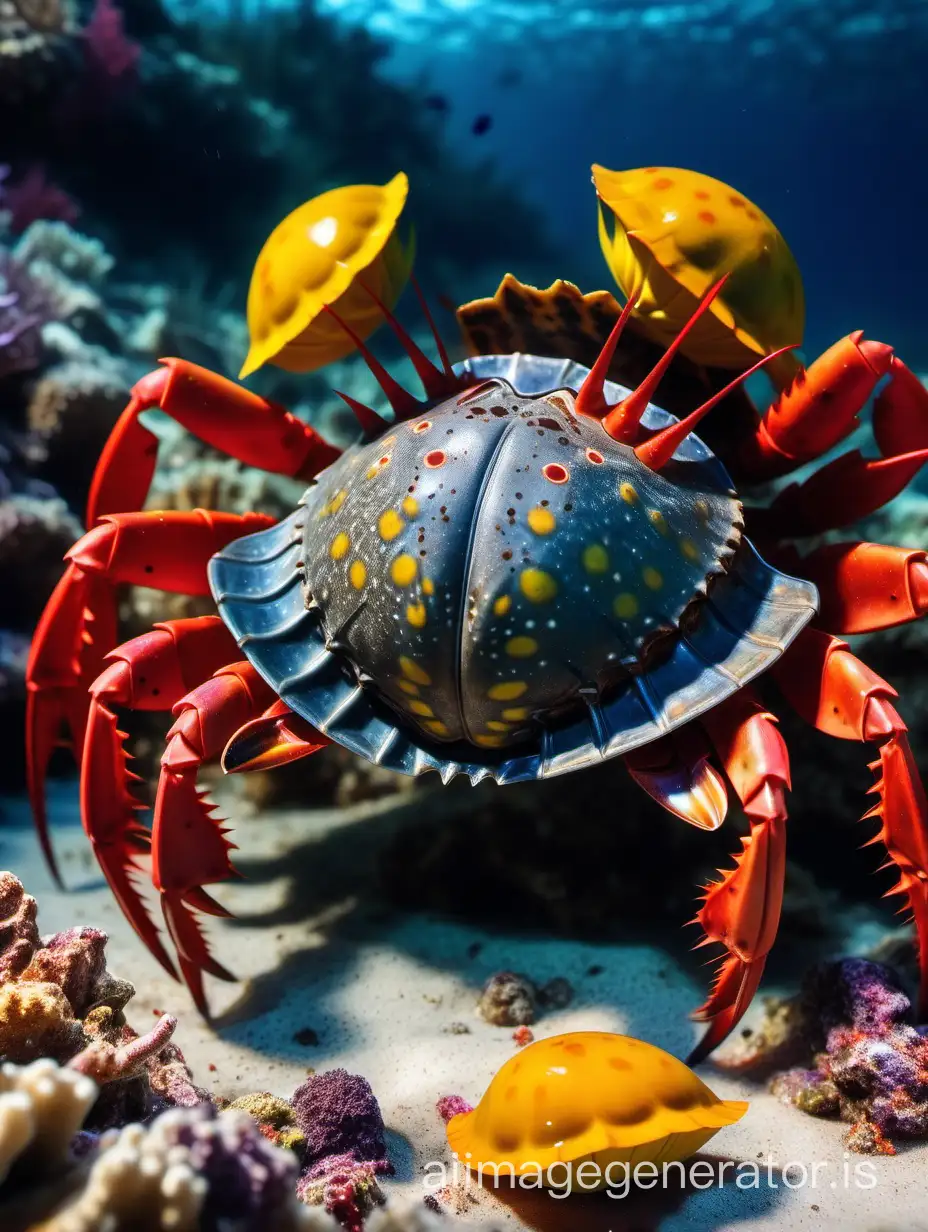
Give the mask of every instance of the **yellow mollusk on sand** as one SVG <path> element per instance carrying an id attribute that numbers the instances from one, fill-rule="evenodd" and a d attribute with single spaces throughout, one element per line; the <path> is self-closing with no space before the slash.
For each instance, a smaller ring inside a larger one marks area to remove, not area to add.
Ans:
<path id="1" fill-rule="evenodd" d="M 722 182 L 700 173 L 676 168 L 654 167 L 616 172 L 594 164 L 593 180 L 599 200 L 599 237 L 604 256 L 625 297 L 638 299 L 635 315 L 655 340 L 667 347 L 692 314 L 699 299 L 726 273 L 730 275 L 724 289 L 681 348 L 686 357 L 710 367 L 745 368 L 770 351 L 801 343 L 805 319 L 803 283 L 795 259 L 774 223 L 746 197 Z M 776 362 L 775 379 L 781 380 L 794 373 L 798 363 L 790 353 Z"/>
<path id="2" fill-rule="evenodd" d="M 606 1171 L 611 1164 L 632 1166 L 648 1161 L 658 1165 L 683 1160 L 697 1151 L 722 1128 L 740 1120 L 749 1106 L 746 1102 L 720 1100 L 684 1063 L 652 1044 L 626 1036 L 600 1032 L 577 1032 L 540 1040 L 512 1056 L 498 1072 L 475 1109 L 452 1118 L 447 1125 L 448 1142 L 459 1160 L 475 1171 L 495 1175 L 525 1176 L 528 1170 L 545 1174 L 556 1163 L 551 1185 L 564 1187 L 563 1164 L 571 1164 L 572 1188 L 588 1191 L 607 1185 Z M 588 1161 L 597 1166 L 579 1171 L 580 1165 Z"/>
<path id="3" fill-rule="evenodd" d="M 257 259 L 250 284 L 247 305 L 250 348 L 239 377 L 245 377 L 268 362 L 291 372 L 311 372 L 354 351 L 354 341 L 324 308 L 328 304 L 364 341 L 385 319 L 365 287 L 392 309 L 410 274 L 413 252 L 412 238 L 403 243 L 396 228 L 408 194 L 408 178 L 401 171 L 387 185 L 353 185 L 332 189 L 305 203 L 289 214 L 269 236 Z"/>

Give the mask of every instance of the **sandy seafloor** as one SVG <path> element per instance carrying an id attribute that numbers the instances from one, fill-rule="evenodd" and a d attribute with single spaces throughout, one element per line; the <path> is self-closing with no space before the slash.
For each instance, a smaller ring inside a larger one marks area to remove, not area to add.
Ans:
<path id="1" fill-rule="evenodd" d="M 62 782 L 52 792 L 55 839 L 70 892 L 56 892 L 38 852 L 22 801 L 1 802 L 0 867 L 12 869 L 38 899 L 42 934 L 78 924 L 99 925 L 109 933 L 109 968 L 137 986 L 127 1015 L 137 1030 L 145 1031 L 157 1010 L 173 1012 L 181 1019 L 175 1036 L 199 1083 L 229 1097 L 261 1089 L 288 1096 L 308 1071 L 344 1066 L 370 1080 L 383 1110 L 398 1176 L 385 1184 L 390 1197 L 419 1200 L 428 1163 L 451 1160 L 434 1102 L 442 1095 L 457 1092 L 474 1103 L 514 1048 L 510 1029 L 489 1026 L 476 1014 L 476 998 L 485 979 L 499 969 L 523 970 L 539 983 L 560 974 L 571 979 L 577 995 L 567 1010 L 545 1014 L 534 1027 L 536 1037 L 577 1029 L 603 1029 L 637 1035 L 684 1056 L 697 1031 L 686 1017 L 705 993 L 681 962 L 691 935 L 680 933 L 680 955 L 646 945 L 604 945 L 493 933 L 427 916 L 400 916 L 370 906 L 379 846 L 424 803 L 421 794 L 338 810 L 288 810 L 250 817 L 236 801 L 237 865 L 248 879 L 222 886 L 217 895 L 239 918 L 208 923 L 217 957 L 243 979 L 237 986 L 208 982 L 215 1020 L 211 1027 L 198 1017 L 185 990 L 166 977 L 126 924 L 96 869 L 77 819 L 76 788 Z M 848 1232 L 928 1232 L 928 1145 L 903 1147 L 897 1156 L 872 1160 L 874 1187 L 863 1189 L 854 1182 L 854 1166 L 864 1158 L 843 1151 L 841 1124 L 814 1119 L 779 1103 L 763 1089 L 706 1065 L 699 1072 L 721 1097 L 750 1099 L 751 1107 L 741 1122 L 721 1132 L 706 1148 L 706 1157 L 759 1162 L 762 1180 L 758 1188 L 738 1188 L 731 1168 L 724 1187 L 657 1190 L 622 1199 L 603 1196 L 562 1199 L 521 1191 L 494 1194 L 460 1183 L 442 1198 L 476 1227 L 553 1232 L 677 1232 L 684 1229 L 842 1229 Z M 781 1170 L 790 1164 L 818 1165 L 817 1185 L 785 1186 Z M 295 1036 L 308 1027 L 319 1036 L 315 1046 L 298 1043 Z M 467 808 L 467 793 L 454 793 L 443 807 Z M 454 1023 L 466 1023 L 469 1034 L 450 1032 Z"/>

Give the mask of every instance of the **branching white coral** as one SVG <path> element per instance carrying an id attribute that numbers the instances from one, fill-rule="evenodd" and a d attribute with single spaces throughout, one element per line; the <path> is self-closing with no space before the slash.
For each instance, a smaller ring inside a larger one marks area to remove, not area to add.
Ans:
<path id="1" fill-rule="evenodd" d="M 60 1068 L 53 1060 L 43 1059 L 22 1067 L 7 1063 L 0 1068 L 0 1185 L 16 1161 L 38 1168 L 50 1169 L 58 1167 L 67 1159 L 70 1142 L 78 1131 L 97 1096 L 98 1088 L 89 1077 L 66 1068 Z"/>

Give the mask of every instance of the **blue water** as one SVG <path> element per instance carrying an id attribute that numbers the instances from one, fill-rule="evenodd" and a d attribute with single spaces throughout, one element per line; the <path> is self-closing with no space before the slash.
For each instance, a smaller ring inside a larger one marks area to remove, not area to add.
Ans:
<path id="1" fill-rule="evenodd" d="M 464 158 L 490 158 L 542 209 L 552 232 L 571 255 L 571 267 L 555 272 L 591 288 L 611 284 L 598 250 L 590 166 L 594 161 L 616 169 L 656 164 L 697 169 L 727 181 L 756 202 L 780 226 L 804 273 L 808 308 L 807 351 L 810 355 L 853 328 L 892 343 L 916 367 L 927 369 L 925 203 L 928 192 L 928 83 L 928 0 L 863 4 L 855 0 L 701 0 L 689 3 L 620 3 L 613 0 L 323 0 L 319 7 L 376 32 L 390 47 L 383 71 L 404 82 L 418 82 L 448 98 L 449 115 L 435 119 Z M 492 116 L 492 126 L 481 138 L 471 132 L 472 120 L 483 112 Z"/>

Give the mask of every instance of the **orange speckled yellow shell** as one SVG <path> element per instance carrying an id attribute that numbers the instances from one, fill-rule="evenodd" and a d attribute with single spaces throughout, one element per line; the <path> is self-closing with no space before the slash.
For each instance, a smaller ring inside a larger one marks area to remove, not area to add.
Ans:
<path id="1" fill-rule="evenodd" d="M 449 1144 L 459 1159 L 473 1169 L 511 1164 L 516 1177 L 530 1167 L 545 1172 L 554 1164 L 594 1161 L 604 1170 L 611 1163 L 669 1162 L 684 1159 L 700 1149 L 718 1130 L 739 1120 L 749 1106 L 746 1102 L 720 1100 L 684 1063 L 657 1047 L 629 1036 L 596 1032 L 576 1032 L 537 1041 L 510 1058 L 497 1073 L 475 1110 L 453 1117 L 446 1127 Z"/>
<path id="2" fill-rule="evenodd" d="M 408 178 L 401 171 L 386 186 L 356 185 L 333 188 L 298 207 L 275 228 L 260 251 L 250 282 L 247 304 L 250 349 L 239 376 L 243 378 L 269 362 L 294 373 L 312 371 L 349 354 L 355 347 L 350 337 L 323 308 L 328 304 L 364 340 L 383 322 L 383 316 L 357 278 L 363 273 L 363 283 L 391 309 L 408 278 L 412 262 L 412 242 L 402 243 L 396 228 L 408 194 Z"/>
<path id="3" fill-rule="evenodd" d="M 617 172 L 593 165 L 593 180 L 599 199 L 599 233 L 603 254 L 626 298 L 640 297 L 635 313 L 657 343 L 669 344 L 692 314 L 698 301 L 725 272 L 731 274 L 725 287 L 681 349 L 688 358 L 708 366 L 745 368 L 770 351 L 801 343 L 805 324 L 804 294 L 800 271 L 779 230 L 760 209 L 728 185 L 701 173 L 676 168 L 654 167 Z M 796 360 L 784 356 L 785 368 L 795 370 Z"/>

